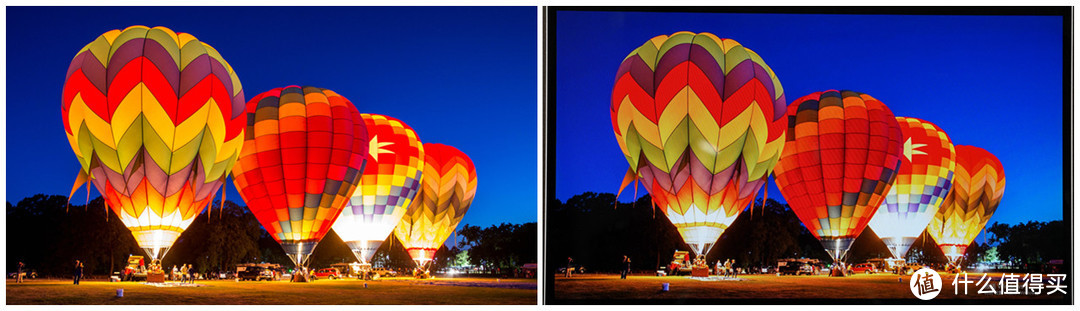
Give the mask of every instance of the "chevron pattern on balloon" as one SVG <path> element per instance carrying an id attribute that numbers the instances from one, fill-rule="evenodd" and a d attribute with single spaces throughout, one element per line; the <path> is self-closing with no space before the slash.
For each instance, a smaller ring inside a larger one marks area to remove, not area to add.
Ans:
<path id="1" fill-rule="evenodd" d="M 952 183 L 952 189 L 944 199 L 941 207 L 927 226 L 927 232 L 951 259 L 959 257 L 986 225 L 998 207 L 1004 194 L 1006 180 L 1002 164 L 995 156 L 984 149 L 972 146 L 960 145 L 955 147 L 956 153 L 955 174 Z"/>
<path id="2" fill-rule="evenodd" d="M 476 168 L 469 157 L 456 148 L 440 144 L 424 143 L 425 160 L 420 190 L 393 232 L 415 261 L 422 263 L 432 260 L 431 256 L 454 231 L 471 204 L 475 196 L 477 183 Z"/>
<path id="3" fill-rule="evenodd" d="M 241 84 L 232 68 L 214 48 L 185 33 L 177 33 L 165 27 L 132 26 L 125 29 L 106 32 L 80 50 L 70 63 L 63 88 L 61 113 L 68 140 L 81 166 L 110 206 L 132 230 L 166 230 L 177 234 L 187 226 L 167 226 L 145 222 L 145 215 L 179 215 L 184 221 L 192 219 L 211 201 L 238 157 L 243 135 L 244 95 Z"/>
<path id="4" fill-rule="evenodd" d="M 779 79 L 758 54 L 732 39 L 722 39 L 710 33 L 679 32 L 668 36 L 657 36 L 637 48 L 624 59 L 617 72 L 611 100 L 611 117 L 616 139 L 630 166 L 630 171 L 652 194 L 653 202 L 666 214 L 688 243 L 698 246 L 714 242 L 733 220 L 753 199 L 771 172 L 782 151 L 786 120 L 783 116 L 786 100 Z"/>

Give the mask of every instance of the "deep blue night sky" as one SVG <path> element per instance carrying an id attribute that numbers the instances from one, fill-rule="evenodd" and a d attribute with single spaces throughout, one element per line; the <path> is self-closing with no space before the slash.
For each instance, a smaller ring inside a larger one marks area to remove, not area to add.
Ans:
<path id="1" fill-rule="evenodd" d="M 423 142 L 448 144 L 462 150 L 474 161 L 478 174 L 477 197 L 461 223 L 482 226 L 536 221 L 536 83 L 536 7 L 470 8 L 315 7 L 305 8 L 182 7 L 120 8 L 7 7 L 7 91 L 6 199 L 12 203 L 38 193 L 67 195 L 80 167 L 67 141 L 60 118 L 60 99 L 66 69 L 78 50 L 104 32 L 133 25 L 166 26 L 175 31 L 189 33 L 216 48 L 237 72 L 248 99 L 268 90 L 293 84 L 330 88 L 351 100 L 362 113 L 376 113 L 396 117 L 414 128 Z M 240 203 L 242 199 L 229 181 L 227 199 Z M 72 203 L 83 204 L 86 190 L 79 190 Z"/>
<path id="2" fill-rule="evenodd" d="M 669 13 L 615 12 L 559 12 L 557 16 L 556 111 L 556 198 L 563 200 L 587 191 L 615 193 L 628 166 L 617 144 L 610 121 L 610 96 L 617 68 L 627 54 L 654 36 L 671 34 L 678 31 L 711 32 L 723 38 L 732 38 L 758 53 L 777 74 L 789 102 L 813 92 L 831 89 L 848 89 L 870 94 L 888 105 L 895 115 L 922 118 L 943 128 L 955 144 L 979 146 L 996 155 L 1004 165 L 1007 184 L 1002 202 L 990 222 L 1014 223 L 1062 219 L 1063 95 L 1063 17 L 1045 16 L 949 16 Z M 783 201 L 773 181 L 769 181 L 769 197 Z M 632 188 L 626 189 L 619 201 L 632 201 Z"/>

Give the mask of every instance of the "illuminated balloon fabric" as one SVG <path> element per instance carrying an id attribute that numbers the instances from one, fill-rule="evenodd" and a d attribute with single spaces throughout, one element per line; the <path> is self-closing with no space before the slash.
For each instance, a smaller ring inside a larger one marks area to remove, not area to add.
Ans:
<path id="1" fill-rule="evenodd" d="M 153 258 L 161 258 L 176 239 L 212 199 L 236 161 L 242 142 L 244 115 L 244 95 L 241 84 L 232 68 L 215 49 L 186 33 L 177 33 L 165 27 L 132 26 L 123 30 L 112 30 L 103 34 L 80 50 L 68 67 L 62 97 L 62 119 L 69 142 L 81 165 L 80 175 L 89 177 L 108 205 L 131 231 L 139 245 Z"/>
<path id="2" fill-rule="evenodd" d="M 377 249 L 392 232 L 399 222 L 419 190 L 421 177 L 424 166 L 424 151 L 423 146 L 412 128 L 396 119 L 382 115 L 362 114 L 371 139 L 369 146 L 369 158 L 364 170 L 359 184 L 333 226 L 333 230 L 350 246 L 358 260 L 362 262 L 369 262 Z"/>
<path id="3" fill-rule="evenodd" d="M 915 118 L 896 117 L 902 133 L 903 157 L 895 180 L 882 205 L 868 224 L 889 248 L 895 258 L 903 258 L 917 237 L 922 234 L 930 220 L 937 212 L 952 185 L 953 172 L 955 165 L 955 150 L 947 134 L 934 124 Z"/>
<path id="4" fill-rule="evenodd" d="M 945 255 L 955 263 L 962 257 L 968 247 L 983 228 L 996 210 L 1003 196 L 1005 187 L 1005 176 L 1002 164 L 995 156 L 984 149 L 972 146 L 956 145 L 956 167 L 951 192 L 946 196 L 940 209 L 930 222 L 926 230 L 937 243 Z"/>
<path id="5" fill-rule="evenodd" d="M 233 171 L 234 182 L 251 211 L 264 227 L 282 246 L 297 265 L 303 264 L 315 246 L 329 230 L 358 184 L 368 153 L 369 136 L 360 113 L 346 98 L 330 90 L 308 86 L 289 86 L 271 90 L 255 97 L 247 103 L 247 128 L 240 157 Z"/>
<path id="6" fill-rule="evenodd" d="M 894 180 L 902 157 L 900 126 L 889 108 L 869 95 L 851 91 L 829 90 L 808 95 L 794 101 L 787 109 L 788 125 L 785 147 L 775 170 L 776 183 L 793 210 L 810 232 L 821 241 L 825 248 L 836 261 L 842 259 L 853 241 L 863 230 L 880 205 Z"/>
<path id="7" fill-rule="evenodd" d="M 421 189 L 394 231 L 395 236 L 400 240 L 412 258 L 422 265 L 433 259 L 434 253 L 454 231 L 468 209 L 475 196 L 477 183 L 476 170 L 470 158 L 456 148 L 440 144 L 424 143 L 423 147 L 425 156 Z"/>
<path id="8" fill-rule="evenodd" d="M 657 36 L 646 42 L 627 56 L 618 69 L 611 99 L 611 118 L 616 138 L 630 166 L 631 174 L 641 181 L 652 196 L 653 201 L 676 227 L 685 241 L 699 254 L 704 254 L 755 196 L 765 182 L 781 153 L 786 125 L 784 92 L 775 74 L 756 53 L 731 39 L 722 39 L 710 33 L 679 32 L 669 36 Z"/>

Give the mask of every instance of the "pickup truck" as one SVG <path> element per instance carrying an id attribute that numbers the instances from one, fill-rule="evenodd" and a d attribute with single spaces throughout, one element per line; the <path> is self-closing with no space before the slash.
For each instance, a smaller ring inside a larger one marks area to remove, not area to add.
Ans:
<path id="1" fill-rule="evenodd" d="M 689 251 L 677 251 L 673 254 L 673 258 L 666 268 L 667 272 L 665 273 L 668 275 L 690 275 L 693 269 L 689 259 Z"/>

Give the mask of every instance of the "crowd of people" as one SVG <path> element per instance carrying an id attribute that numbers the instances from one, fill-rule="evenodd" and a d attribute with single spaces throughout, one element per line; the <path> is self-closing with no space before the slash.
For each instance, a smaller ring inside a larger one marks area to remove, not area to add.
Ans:
<path id="1" fill-rule="evenodd" d="M 155 261 L 146 266 L 141 258 L 137 265 L 132 265 L 124 268 L 119 276 L 121 281 L 134 281 L 138 275 L 145 276 L 149 282 L 150 276 L 155 275 L 163 276 L 165 280 L 174 281 L 179 281 L 182 283 L 193 283 L 199 276 L 191 264 L 181 264 L 179 267 L 174 264 L 170 271 L 166 270 L 160 263 L 160 261 Z M 82 263 L 76 260 L 75 281 L 77 285 L 82 276 Z"/>
<path id="2" fill-rule="evenodd" d="M 717 260 L 714 267 L 714 273 L 719 276 L 730 277 L 737 277 L 740 272 L 734 259 Z M 631 260 L 629 256 L 623 255 L 620 268 L 621 279 L 626 279 L 631 272 Z M 565 274 L 565 277 L 571 277 L 575 268 L 573 264 L 574 261 L 572 257 L 568 257 L 565 268 L 562 269 Z M 707 262 L 705 256 L 700 255 L 691 261 L 693 266 L 698 267 L 707 267 Z"/>
<path id="3" fill-rule="evenodd" d="M 171 280 L 176 281 L 178 280 L 182 283 L 189 283 L 194 284 L 195 279 L 198 277 L 198 273 L 195 272 L 191 264 L 182 264 L 179 269 L 174 265 L 171 272 Z"/>
<path id="4" fill-rule="evenodd" d="M 715 274 L 726 277 L 738 277 L 738 268 L 735 267 L 735 259 L 728 259 L 722 262 L 718 260 L 715 265 Z"/>

